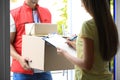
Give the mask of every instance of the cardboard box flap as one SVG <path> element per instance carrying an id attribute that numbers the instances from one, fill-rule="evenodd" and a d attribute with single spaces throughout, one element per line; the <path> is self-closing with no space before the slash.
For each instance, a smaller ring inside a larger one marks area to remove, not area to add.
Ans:
<path id="1" fill-rule="evenodd" d="M 25 24 L 25 31 L 26 35 L 30 35 L 41 36 L 47 35 L 51 33 L 57 33 L 57 24 L 45 23 L 27 23 L 29 24 Z"/>
<path id="2" fill-rule="evenodd" d="M 21 55 L 28 58 L 33 61 L 29 63 L 30 66 L 36 68 L 40 67 L 42 71 L 43 69 L 44 71 L 44 66 L 43 68 L 44 64 L 41 64 L 44 63 L 44 57 L 42 57 L 46 55 L 44 55 L 45 51 L 44 48 L 45 50 L 45 41 L 40 37 L 31 36 L 23 35 L 22 38 L 22 52 L 23 54 Z M 41 63 L 40 62 L 38 66 L 38 63 L 36 62 L 41 61 Z"/>
<path id="3" fill-rule="evenodd" d="M 64 57 L 60 55 L 57 54 L 57 50 L 55 46 L 47 45 L 46 46 L 45 50 L 46 48 L 45 52 L 46 50 L 45 59 L 45 69 L 43 70 L 48 71 L 61 70 L 74 69 L 74 65 L 70 62 Z"/>

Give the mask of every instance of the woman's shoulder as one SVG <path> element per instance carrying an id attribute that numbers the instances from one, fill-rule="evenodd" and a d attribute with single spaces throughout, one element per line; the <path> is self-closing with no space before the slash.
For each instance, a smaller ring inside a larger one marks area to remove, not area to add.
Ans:
<path id="1" fill-rule="evenodd" d="M 89 20 L 84 21 L 82 27 L 87 28 L 95 28 L 96 27 L 95 22 L 93 19 L 89 19 Z"/>
<path id="2" fill-rule="evenodd" d="M 95 25 L 95 23 L 94 19 L 91 19 L 84 21 L 83 25 L 84 24 L 91 25 Z"/>

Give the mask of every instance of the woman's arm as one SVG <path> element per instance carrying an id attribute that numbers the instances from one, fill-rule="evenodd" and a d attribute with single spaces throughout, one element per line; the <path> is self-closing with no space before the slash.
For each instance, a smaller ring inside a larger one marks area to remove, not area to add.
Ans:
<path id="1" fill-rule="evenodd" d="M 71 55 L 69 53 L 62 49 L 58 48 L 57 50 L 58 54 L 61 54 L 62 55 L 72 63 L 75 65 L 76 65 L 80 68 L 86 70 L 91 70 L 92 66 L 93 68 L 94 58 L 94 45 L 93 40 L 87 38 L 83 38 L 83 58 L 78 58 Z"/>

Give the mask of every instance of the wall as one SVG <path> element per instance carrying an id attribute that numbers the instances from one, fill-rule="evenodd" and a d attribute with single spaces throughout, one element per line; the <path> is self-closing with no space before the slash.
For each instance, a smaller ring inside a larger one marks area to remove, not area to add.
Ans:
<path id="1" fill-rule="evenodd" d="M 9 62 L 10 57 L 8 56 L 10 56 L 9 52 L 10 54 L 9 49 L 10 49 L 9 46 L 9 1 L 7 0 L 1 0 L 0 3 L 0 80 L 9 80 L 10 74 L 9 69 L 10 71 L 10 69 L 9 65 L 10 67 Z"/>
<path id="2" fill-rule="evenodd" d="M 116 2 L 115 1 L 116 5 L 115 8 L 116 6 L 116 19 L 115 20 L 119 31 L 120 29 L 120 0 L 115 0 Z M 119 50 L 116 57 L 116 80 L 120 80 L 120 75 L 119 77 L 120 71 L 120 47 L 119 45 Z M 119 40 L 120 38 L 120 30 L 119 32 Z"/>

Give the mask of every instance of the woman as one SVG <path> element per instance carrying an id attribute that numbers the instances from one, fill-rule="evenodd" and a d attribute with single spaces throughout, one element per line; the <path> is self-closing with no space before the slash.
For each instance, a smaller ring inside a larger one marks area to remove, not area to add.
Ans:
<path id="1" fill-rule="evenodd" d="M 75 65 L 75 80 L 113 80 L 113 77 L 111 72 L 110 74 L 109 67 L 109 61 L 114 57 L 117 52 L 118 46 L 118 34 L 116 26 L 113 20 L 110 12 L 109 7 L 107 3 L 107 0 L 80 0 L 82 1 L 82 5 L 86 10 L 93 18 L 92 19 L 87 21 L 83 23 L 81 31 L 77 38 L 76 43 L 76 45 L 72 43 L 75 43 L 68 40 L 68 42 L 67 40 L 68 45 L 72 46 L 75 50 L 76 48 L 77 56 L 78 57 L 74 57 L 68 53 L 68 52 L 63 49 L 59 48 L 57 50 L 58 54 L 62 55 Z"/>

